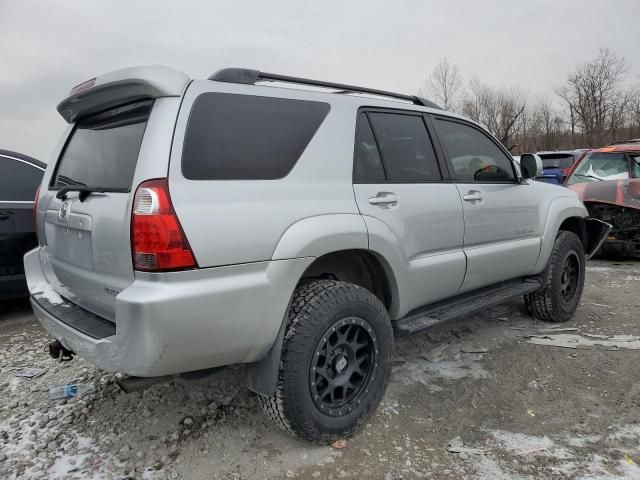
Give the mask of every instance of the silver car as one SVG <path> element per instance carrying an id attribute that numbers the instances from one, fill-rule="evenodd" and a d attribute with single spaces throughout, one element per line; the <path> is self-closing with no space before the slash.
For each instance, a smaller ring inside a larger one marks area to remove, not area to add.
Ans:
<path id="1" fill-rule="evenodd" d="M 35 315 L 56 341 L 51 344 L 52 355 L 70 359 L 76 353 L 104 370 L 142 377 L 175 375 L 234 364 L 246 364 L 246 385 L 258 394 L 266 411 L 286 430 L 309 441 L 325 441 L 354 433 L 377 407 L 388 383 L 393 336 L 419 333 L 435 324 L 523 295 L 532 314 L 543 320 L 564 321 L 573 316 L 582 292 L 586 259 L 608 232 L 608 225 L 590 219 L 574 191 L 527 180 L 541 173 L 540 158 L 524 154 L 518 167 L 501 144 L 478 125 L 422 99 L 396 93 L 242 69 L 223 69 L 206 80 L 194 80 L 177 71 L 157 66 L 126 69 L 99 76 L 74 88 L 57 107 L 68 127 L 47 168 L 36 200 L 38 247 L 25 255 L 25 268 Z"/>

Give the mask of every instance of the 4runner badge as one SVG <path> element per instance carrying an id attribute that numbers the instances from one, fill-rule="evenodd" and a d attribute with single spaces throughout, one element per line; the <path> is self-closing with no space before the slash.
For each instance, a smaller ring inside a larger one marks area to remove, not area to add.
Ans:
<path id="1" fill-rule="evenodd" d="M 70 210 L 71 205 L 71 201 L 65 201 L 61 206 L 59 209 L 58 213 L 58 217 L 60 221 L 66 222 L 67 220 L 67 216 Z"/>
<path id="2" fill-rule="evenodd" d="M 117 296 L 120 292 L 120 290 L 108 287 L 105 287 L 104 290 L 107 294 L 114 296 Z"/>

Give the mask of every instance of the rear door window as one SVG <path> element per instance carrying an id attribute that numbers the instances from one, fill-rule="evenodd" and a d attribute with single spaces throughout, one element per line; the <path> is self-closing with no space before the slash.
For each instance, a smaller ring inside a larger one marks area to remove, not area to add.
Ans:
<path id="1" fill-rule="evenodd" d="M 43 174 L 43 170 L 28 163 L 15 160 L 0 156 L 0 201 L 8 202 L 15 201 L 19 202 L 34 201 L 35 193 L 42 179 Z"/>
<path id="2" fill-rule="evenodd" d="M 393 182 L 409 183 L 416 182 L 431 182 L 440 181 L 442 177 L 437 163 L 436 156 L 423 119 L 421 115 L 369 112 L 368 115 L 381 153 L 384 166 L 388 179 Z"/>
<path id="3" fill-rule="evenodd" d="M 130 191 L 144 133 L 151 108 L 151 102 L 145 101 L 124 106 L 78 121 L 66 145 L 52 181 L 52 188 L 61 188 L 67 186 L 84 186 L 116 191 Z"/>
<path id="4" fill-rule="evenodd" d="M 329 112 L 330 105 L 322 102 L 210 92 L 200 95 L 194 103 L 191 111 L 183 148 L 182 171 L 185 178 L 195 180 L 266 180 L 283 178 L 291 171 Z"/>

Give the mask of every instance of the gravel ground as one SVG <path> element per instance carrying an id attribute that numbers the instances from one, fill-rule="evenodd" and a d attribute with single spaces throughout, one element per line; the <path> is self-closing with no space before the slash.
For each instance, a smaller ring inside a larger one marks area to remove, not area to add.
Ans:
<path id="1" fill-rule="evenodd" d="M 585 292 L 577 316 L 558 330 L 527 317 L 522 300 L 485 311 L 478 315 L 432 329 L 428 334 L 396 342 L 392 380 L 382 406 L 360 434 L 348 440 L 344 449 L 302 444 L 277 429 L 263 415 L 255 396 L 238 385 L 239 368 L 231 368 L 204 380 L 178 381 L 154 386 L 143 392 L 125 394 L 115 385 L 116 376 L 102 372 L 81 359 L 59 365 L 45 354 L 48 339 L 24 302 L 0 304 L 0 444 L 0 478 L 114 478 L 175 479 L 353 478 L 388 479 L 413 478 L 489 478 L 494 479 L 543 478 L 640 478 L 640 381 L 638 376 L 640 324 L 640 263 L 595 261 L 589 264 Z M 93 391 L 82 398 L 69 401 L 48 401 L 47 388 L 73 382 L 92 383 Z M 531 334 L 548 340 L 599 339 L 588 335 L 614 336 L 613 340 L 574 348 L 532 344 Z M 45 367 L 45 374 L 35 379 L 16 378 L 15 367 Z"/>

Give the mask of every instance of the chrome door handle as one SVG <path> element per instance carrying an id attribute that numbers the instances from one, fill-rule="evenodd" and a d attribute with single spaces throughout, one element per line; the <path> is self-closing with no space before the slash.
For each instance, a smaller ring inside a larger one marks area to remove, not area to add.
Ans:
<path id="1" fill-rule="evenodd" d="M 368 200 L 371 205 L 375 205 L 384 207 L 389 206 L 394 206 L 398 204 L 398 198 L 394 193 L 390 192 L 380 192 L 374 197 L 372 197 Z"/>
<path id="2" fill-rule="evenodd" d="M 472 190 L 466 194 L 462 197 L 464 201 L 473 202 L 479 202 L 483 200 L 483 199 L 482 195 L 480 191 Z"/>

